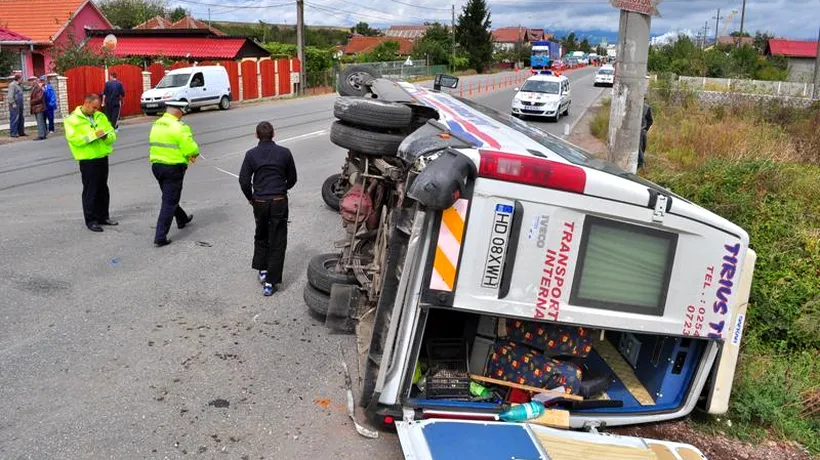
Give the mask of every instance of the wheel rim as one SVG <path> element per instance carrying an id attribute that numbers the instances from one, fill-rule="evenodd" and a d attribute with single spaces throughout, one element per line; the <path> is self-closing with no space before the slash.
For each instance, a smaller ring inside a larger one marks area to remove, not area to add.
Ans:
<path id="1" fill-rule="evenodd" d="M 229 102 L 227 98 L 223 97 L 221 104 L 223 109 L 227 109 L 229 105 Z"/>
<path id="2" fill-rule="evenodd" d="M 369 75 L 367 72 L 359 71 L 361 72 L 355 72 L 348 76 L 347 82 L 350 86 L 359 91 L 363 90 L 364 85 L 363 84 L 364 79 Z"/>
<path id="3" fill-rule="evenodd" d="M 334 197 L 336 197 L 340 199 L 343 198 L 345 193 L 346 189 L 345 187 L 341 185 L 341 180 L 336 180 L 331 186 L 331 191 Z"/>

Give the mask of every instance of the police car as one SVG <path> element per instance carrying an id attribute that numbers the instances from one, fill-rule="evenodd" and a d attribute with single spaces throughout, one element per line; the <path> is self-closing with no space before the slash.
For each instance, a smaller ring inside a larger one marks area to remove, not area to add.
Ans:
<path id="1" fill-rule="evenodd" d="M 594 86 L 614 86 L 614 78 L 615 70 L 613 66 L 609 65 L 604 65 L 597 71 L 594 80 Z"/>
<path id="2" fill-rule="evenodd" d="M 605 444 L 616 439 L 578 439 L 574 433 L 547 433 L 538 426 L 496 422 L 500 413 L 537 393 L 558 411 L 550 419 L 533 422 L 595 431 L 596 427 L 658 422 L 687 416 L 699 404 L 707 413 L 726 412 L 744 324 L 755 259 L 746 230 L 657 185 L 600 160 L 561 139 L 511 117 L 439 90 L 457 86 L 456 78 L 439 78 L 435 89 L 373 77 L 355 78 L 347 85 L 360 93 L 340 99 L 330 139 L 349 149 L 346 161 L 381 168 L 378 175 L 368 168 L 348 176 L 354 185 L 342 201 L 348 248 L 335 266 L 310 263 L 305 300 L 316 313 L 315 280 L 331 281 L 323 306 L 329 327 L 354 324 L 361 358 L 361 404 L 376 423 L 397 427 L 407 458 L 548 458 L 565 443 L 604 459 L 607 451 L 586 450 L 574 441 Z M 630 458 L 696 458 L 677 447 L 657 447 L 636 441 Z M 476 382 L 489 389 L 472 391 Z M 338 134 L 359 138 L 354 143 Z"/>
<path id="3" fill-rule="evenodd" d="M 527 116 L 540 117 L 548 117 L 557 122 L 562 115 L 569 115 L 571 103 L 570 84 L 568 78 L 550 71 L 542 71 L 541 73 L 528 78 L 520 88 L 516 88 L 516 93 L 511 104 L 511 115 L 519 117 Z"/>

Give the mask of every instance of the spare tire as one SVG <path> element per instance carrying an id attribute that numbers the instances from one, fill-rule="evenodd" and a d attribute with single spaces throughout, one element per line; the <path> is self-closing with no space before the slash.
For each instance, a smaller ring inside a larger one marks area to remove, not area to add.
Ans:
<path id="1" fill-rule="evenodd" d="M 334 270 L 335 266 L 339 263 L 340 256 L 337 252 L 336 253 L 320 254 L 310 259 L 307 271 L 307 276 L 308 282 L 311 286 L 320 291 L 329 295 L 333 284 L 358 284 L 355 276 L 351 273 L 341 273 Z"/>
<path id="2" fill-rule="evenodd" d="M 326 316 L 329 310 L 330 296 L 327 294 L 320 291 L 313 287 L 309 283 L 304 286 L 303 298 L 310 312 L 318 316 Z"/>
<path id="3" fill-rule="evenodd" d="M 382 101 L 373 99 L 353 97 L 339 97 L 334 104 L 334 117 L 353 125 L 377 128 L 404 128 L 410 126 L 412 119 L 412 110 L 409 106 L 399 103 Z"/>
<path id="4" fill-rule="evenodd" d="M 342 96 L 355 96 L 362 97 L 369 93 L 369 89 L 368 84 L 373 80 L 380 77 L 380 73 L 370 66 L 356 65 L 344 67 L 339 76 L 338 93 Z"/>
<path id="5" fill-rule="evenodd" d="M 354 127 L 339 121 L 332 123 L 330 136 L 331 142 L 339 146 L 352 151 L 367 155 L 378 156 L 396 156 L 399 146 L 406 136 L 370 131 Z"/>

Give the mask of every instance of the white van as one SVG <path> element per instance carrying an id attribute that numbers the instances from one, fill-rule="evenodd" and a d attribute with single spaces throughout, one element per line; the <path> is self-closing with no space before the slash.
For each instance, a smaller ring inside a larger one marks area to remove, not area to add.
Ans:
<path id="1" fill-rule="evenodd" d="M 522 87 L 515 89 L 516 93 L 511 104 L 511 112 L 513 116 L 520 117 L 524 116 L 549 117 L 557 123 L 562 115 L 569 115 L 571 103 L 570 83 L 567 77 L 556 75 L 550 71 L 545 71 L 526 80 Z"/>
<path id="2" fill-rule="evenodd" d="M 351 188 L 339 201 L 345 237 L 339 253 L 319 255 L 310 260 L 304 294 L 307 307 L 336 331 L 356 332 L 361 372 L 360 403 L 379 426 L 396 426 L 407 458 L 464 458 L 452 452 L 473 452 L 476 446 L 506 453 L 466 458 L 549 458 L 535 453 L 514 451 L 526 438 L 543 440 L 544 433 L 525 425 L 496 422 L 498 416 L 514 404 L 543 393 L 563 417 L 563 426 L 594 431 L 600 427 L 657 422 L 683 417 L 699 406 L 713 415 L 726 412 L 742 336 L 755 260 L 747 232 L 731 222 L 659 186 L 595 158 L 574 145 L 502 113 L 434 89 L 376 78 L 357 80 L 372 93 L 338 98 L 330 140 L 349 150 L 344 168 Z M 629 458 L 681 458 L 648 454 Z M 566 440 L 575 434 L 557 435 Z"/>
<path id="3" fill-rule="evenodd" d="M 145 91 L 141 97 L 141 109 L 147 115 L 154 115 L 164 110 L 166 101 L 175 100 L 188 102 L 191 109 L 196 110 L 206 106 L 217 106 L 222 110 L 229 109 L 232 98 L 232 91 L 226 68 L 219 66 L 202 66 L 176 69 L 167 73 L 155 88 Z"/>

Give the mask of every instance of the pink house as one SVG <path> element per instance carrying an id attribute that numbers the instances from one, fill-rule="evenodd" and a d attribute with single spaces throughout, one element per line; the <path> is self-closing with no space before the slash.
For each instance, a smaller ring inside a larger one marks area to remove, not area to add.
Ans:
<path id="1" fill-rule="evenodd" d="M 38 76 L 52 71 L 52 61 L 51 54 L 55 48 L 68 43 L 72 38 L 78 42 L 83 42 L 86 38 L 86 29 L 113 29 L 112 25 L 91 0 L 2 0 L 2 18 L 3 26 L 32 40 L 28 51 L 24 52 L 21 60 L 22 72 L 25 77 L 33 75 Z"/>

